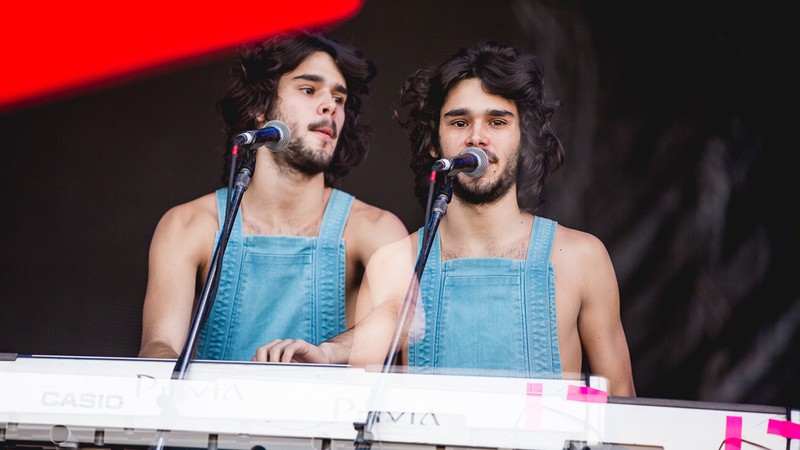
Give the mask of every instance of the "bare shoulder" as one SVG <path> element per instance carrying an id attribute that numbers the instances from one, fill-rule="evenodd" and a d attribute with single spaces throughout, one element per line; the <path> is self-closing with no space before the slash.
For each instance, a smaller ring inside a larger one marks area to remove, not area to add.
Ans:
<path id="1" fill-rule="evenodd" d="M 554 262 L 559 261 L 570 266 L 587 264 L 592 265 L 606 262 L 609 258 L 608 252 L 604 243 L 593 234 L 564 226 L 559 224 L 557 227 L 551 256 Z"/>
<path id="2" fill-rule="evenodd" d="M 355 199 L 352 206 L 348 225 L 352 225 L 356 227 L 378 227 L 385 228 L 389 231 L 397 232 L 402 229 L 404 236 L 408 234 L 405 227 L 400 219 L 393 213 L 389 211 L 367 203 L 359 199 Z"/>
<path id="3" fill-rule="evenodd" d="M 616 276 L 609 253 L 604 243 L 597 237 L 590 233 L 558 225 L 551 254 L 551 259 L 556 275 L 556 282 L 559 288 L 566 290 L 583 298 L 589 296 L 591 292 L 612 292 L 617 289 Z"/>
<path id="4" fill-rule="evenodd" d="M 166 256 L 165 252 L 171 253 L 179 252 L 192 259 L 204 259 L 209 251 L 209 246 L 213 246 L 214 235 L 219 231 L 219 223 L 215 195 L 211 193 L 185 203 L 174 206 L 167 211 L 161 218 L 156 228 L 151 245 L 151 251 Z"/>
<path id="5" fill-rule="evenodd" d="M 195 199 L 172 207 L 160 219 L 158 227 L 181 231 L 202 230 L 210 228 L 216 231 L 219 227 L 216 199 L 214 192 Z"/>
<path id="6" fill-rule="evenodd" d="M 387 244 L 406 238 L 409 234 L 403 222 L 393 213 L 357 199 L 353 203 L 344 232 L 345 239 L 349 250 L 353 250 L 367 259 L 377 250 Z"/>

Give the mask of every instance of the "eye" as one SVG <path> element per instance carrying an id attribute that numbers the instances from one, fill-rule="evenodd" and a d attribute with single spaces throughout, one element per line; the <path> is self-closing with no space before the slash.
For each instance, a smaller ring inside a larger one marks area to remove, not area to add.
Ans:
<path id="1" fill-rule="evenodd" d="M 344 104 L 346 99 L 344 97 L 338 96 L 334 96 L 334 101 L 338 104 Z"/>
<path id="2" fill-rule="evenodd" d="M 463 128 L 467 126 L 467 122 L 464 120 L 453 120 L 455 121 L 451 122 L 452 125 L 459 128 Z"/>
<path id="3" fill-rule="evenodd" d="M 299 89 L 302 92 L 309 95 L 313 95 L 314 93 L 314 88 L 310 87 L 303 87 Z"/>
<path id="4" fill-rule="evenodd" d="M 495 120 L 491 120 L 490 123 L 491 125 L 496 127 L 505 125 L 507 123 L 505 120 L 499 119 L 493 119 Z"/>

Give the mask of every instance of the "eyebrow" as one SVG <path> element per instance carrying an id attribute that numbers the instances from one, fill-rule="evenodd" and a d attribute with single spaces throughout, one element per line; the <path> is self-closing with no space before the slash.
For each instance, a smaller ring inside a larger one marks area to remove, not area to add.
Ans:
<path id="1" fill-rule="evenodd" d="M 301 74 L 291 78 L 294 80 L 304 80 L 317 83 L 324 83 L 325 79 L 321 76 L 316 74 Z M 348 94 L 347 88 L 343 85 L 339 83 L 336 83 L 333 88 L 334 91 L 344 95 Z"/>
<path id="2" fill-rule="evenodd" d="M 469 115 L 473 112 L 470 108 L 455 108 L 444 113 L 444 117 L 462 116 Z M 486 115 L 494 117 L 512 117 L 515 115 L 510 111 L 502 109 L 490 109 L 486 111 Z"/>

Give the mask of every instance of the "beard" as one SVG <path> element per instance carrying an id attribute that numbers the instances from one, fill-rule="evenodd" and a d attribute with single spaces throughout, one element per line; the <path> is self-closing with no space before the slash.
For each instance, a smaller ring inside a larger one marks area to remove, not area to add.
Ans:
<path id="1" fill-rule="evenodd" d="M 460 174 L 453 180 L 453 194 L 466 204 L 477 205 L 491 204 L 505 195 L 510 191 L 511 187 L 515 185 L 517 176 L 519 151 L 513 154 L 505 168 L 494 181 L 482 181 L 480 177 L 473 179 L 466 177 L 466 175 Z M 462 183 L 462 176 L 464 180 Z"/>
<path id="2" fill-rule="evenodd" d="M 285 149 L 275 155 L 276 164 L 283 170 L 291 172 L 298 172 L 310 176 L 316 175 L 324 171 L 330 166 L 333 156 L 321 148 L 313 148 L 307 144 L 303 137 L 299 137 L 291 141 Z M 332 126 L 334 138 L 338 136 L 335 124 L 325 121 L 309 125 L 308 129 L 312 130 L 325 125 Z"/>
<path id="3" fill-rule="evenodd" d="M 301 137 L 290 143 L 284 151 L 276 155 L 275 160 L 278 166 L 282 169 L 299 172 L 306 175 L 315 175 L 322 172 L 329 166 L 333 156 L 328 154 L 324 150 L 310 148 Z"/>

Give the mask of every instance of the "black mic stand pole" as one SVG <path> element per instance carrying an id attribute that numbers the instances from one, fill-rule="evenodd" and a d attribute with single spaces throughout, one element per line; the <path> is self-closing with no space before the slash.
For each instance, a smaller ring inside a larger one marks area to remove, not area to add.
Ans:
<path id="1" fill-rule="evenodd" d="M 250 151 L 248 157 L 242 165 L 235 180 L 230 202 L 227 206 L 224 224 L 215 248 L 207 275 L 199 297 L 184 347 L 174 366 L 171 378 L 173 380 L 182 380 L 186 379 L 191 358 L 196 348 L 199 334 L 212 309 L 219 283 L 219 274 L 223 256 L 229 240 L 235 218 L 241 204 L 242 198 L 249 185 L 254 170 L 256 151 Z M 153 450 L 160 450 L 164 448 L 167 430 L 158 429 L 154 444 L 149 448 Z"/>
<path id="2" fill-rule="evenodd" d="M 219 283 L 219 271 L 224 253 L 229 240 L 235 218 L 241 204 L 243 195 L 249 185 L 255 166 L 255 151 L 252 151 L 240 169 L 235 181 L 230 203 L 227 207 L 226 216 L 209 269 L 207 276 L 199 297 L 198 303 L 183 350 L 177 361 L 173 370 L 172 379 L 181 380 L 186 378 L 186 373 L 193 353 L 197 345 L 197 338 L 212 308 Z"/>
<path id="3" fill-rule="evenodd" d="M 452 176 L 448 175 L 433 205 L 429 221 L 423 229 L 423 242 L 415 266 L 415 275 L 412 279 L 408 288 L 389 350 L 383 364 L 381 374 L 389 373 L 397 359 L 400 347 L 407 336 L 413 314 L 417 304 L 419 291 L 418 287 L 440 222 L 446 213 L 447 207 L 452 197 L 453 183 Z M 366 422 L 357 422 L 353 424 L 358 432 L 354 444 L 357 450 L 369 450 L 373 441 L 372 429 L 379 415 L 379 411 L 369 410 Z M 379 380 L 379 385 L 373 394 L 374 398 L 379 398 L 382 384 Z"/>

